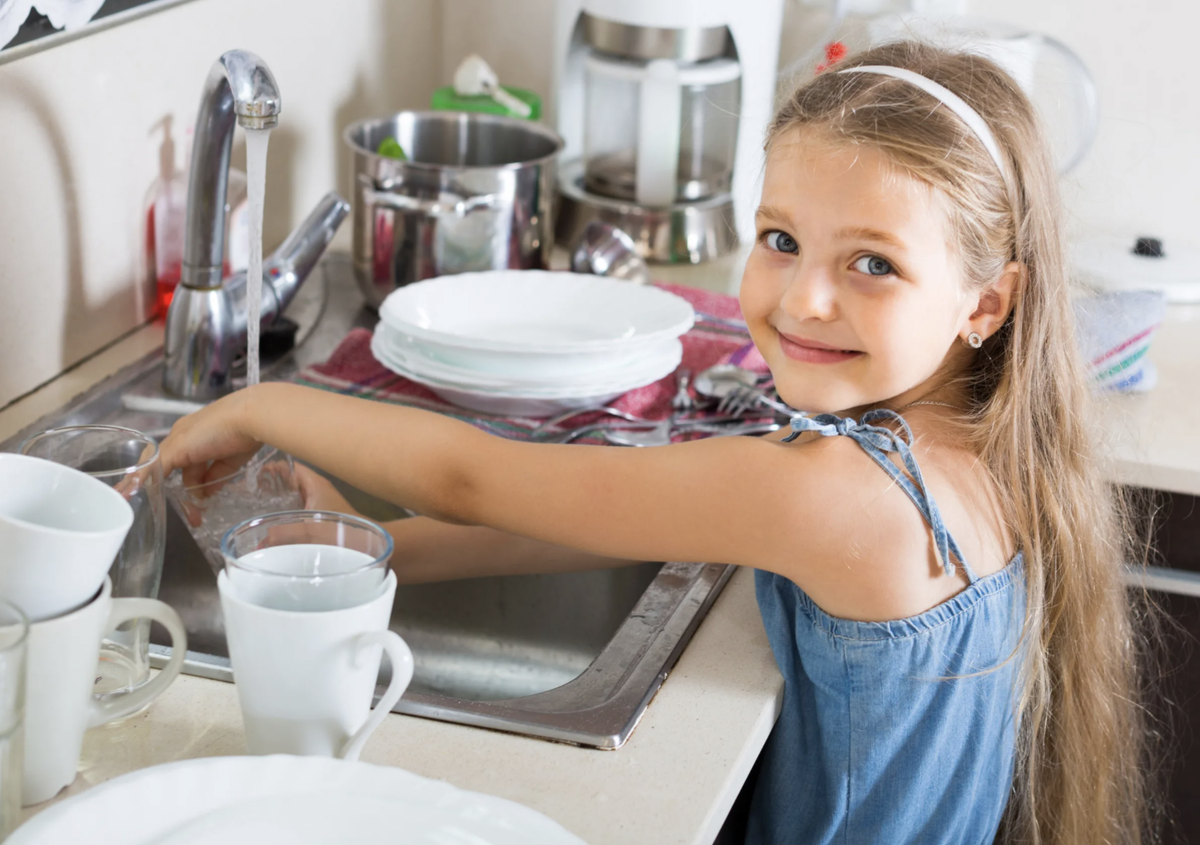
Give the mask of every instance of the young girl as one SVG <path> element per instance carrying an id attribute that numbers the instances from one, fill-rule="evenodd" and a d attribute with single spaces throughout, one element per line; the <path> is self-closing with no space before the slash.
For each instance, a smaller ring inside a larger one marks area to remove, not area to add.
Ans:
<path id="1" fill-rule="evenodd" d="M 181 466 L 189 482 L 222 474 L 268 443 L 359 487 L 425 515 L 389 525 L 396 541 L 393 568 L 402 581 L 667 560 L 724 562 L 754 567 L 762 617 L 786 685 L 783 709 L 764 756 L 748 834 L 753 843 L 991 843 L 1001 823 L 1012 842 L 1133 843 L 1143 836 L 1131 623 L 1119 577 L 1123 546 L 1114 499 L 1093 462 L 1084 380 L 1076 360 L 1059 232 L 1055 180 L 1030 104 L 1009 76 L 984 59 L 901 42 L 854 56 L 803 86 L 781 109 L 770 128 L 757 236 L 740 289 L 744 317 L 786 403 L 809 413 L 778 438 L 720 438 L 645 450 L 510 442 L 441 416 L 278 383 L 240 391 L 179 422 L 161 448 L 166 471 Z M 310 505 L 347 509 L 345 501 L 311 473 L 304 475 Z"/>

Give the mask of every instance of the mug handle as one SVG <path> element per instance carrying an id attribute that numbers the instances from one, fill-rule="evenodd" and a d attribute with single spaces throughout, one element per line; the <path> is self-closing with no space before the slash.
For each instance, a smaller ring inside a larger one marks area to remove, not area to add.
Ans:
<path id="1" fill-rule="evenodd" d="M 155 678 L 137 689 L 102 700 L 93 696 L 90 702 L 88 727 L 95 727 L 132 714 L 140 710 L 164 691 L 180 673 L 186 656 L 187 642 L 186 630 L 177 612 L 164 602 L 147 598 L 118 598 L 113 600 L 105 631 L 111 631 L 127 621 L 139 618 L 149 618 L 162 624 L 168 630 L 171 640 L 172 654 L 168 663 Z"/>
<path id="2" fill-rule="evenodd" d="M 408 646 L 398 634 L 389 630 L 362 633 L 356 640 L 353 661 L 356 666 L 368 646 L 379 644 L 387 654 L 392 670 L 391 682 L 377 704 L 371 711 L 366 721 L 358 731 L 349 738 L 338 753 L 336 757 L 350 761 L 357 761 L 367 739 L 382 722 L 396 704 L 411 681 L 414 670 L 413 656 Z"/>

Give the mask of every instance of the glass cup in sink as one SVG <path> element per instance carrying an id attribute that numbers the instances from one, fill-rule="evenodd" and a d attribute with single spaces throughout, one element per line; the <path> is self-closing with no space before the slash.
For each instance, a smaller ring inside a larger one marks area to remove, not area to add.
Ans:
<path id="1" fill-rule="evenodd" d="M 215 574 L 225 568 L 220 544 L 226 532 L 250 518 L 279 512 L 300 510 L 303 506 L 303 499 L 290 456 L 271 447 L 264 446 L 250 461 L 235 473 L 197 485 L 184 487 L 179 471 L 172 472 L 166 483 L 169 500 L 190 531 Z"/>

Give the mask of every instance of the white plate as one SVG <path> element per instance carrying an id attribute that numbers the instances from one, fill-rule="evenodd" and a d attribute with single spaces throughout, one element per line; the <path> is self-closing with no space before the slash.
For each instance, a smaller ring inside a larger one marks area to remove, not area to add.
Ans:
<path id="1" fill-rule="evenodd" d="M 418 355 L 434 362 L 499 376 L 513 375 L 550 377 L 571 376 L 590 371 L 602 371 L 617 361 L 627 361 L 639 356 L 645 347 L 638 345 L 631 348 L 615 347 L 602 348 L 598 351 L 570 352 L 518 351 L 468 348 L 414 337 L 380 321 L 385 326 L 389 339 L 411 355 Z"/>
<path id="2" fill-rule="evenodd" d="M 433 364 L 504 378 L 539 379 L 580 377 L 586 374 L 604 372 L 640 359 L 644 353 L 671 343 L 670 339 L 645 347 L 607 349 L 596 352 L 562 353 L 520 352 L 472 349 L 445 345 L 413 337 L 398 330 L 381 320 L 377 325 L 375 331 L 384 335 L 389 347 L 404 357 L 418 357 Z"/>
<path id="3" fill-rule="evenodd" d="M 274 845 L 340 845 L 344 843 L 402 842 L 406 845 L 440 845 L 459 842 L 475 845 L 584 845 L 583 841 L 540 813 L 512 801 L 464 790 L 399 769 L 325 758 L 277 755 L 266 757 L 217 757 L 183 761 L 142 769 L 107 782 L 39 813 L 14 832 L 5 845 Z"/>
<path id="4" fill-rule="evenodd" d="M 640 286 L 607 277 L 563 272 L 504 270 L 446 276 L 410 284 L 390 294 L 379 309 L 381 318 L 396 329 L 417 338 L 452 346 L 501 351 L 549 352 L 584 352 L 638 347 L 683 335 L 694 323 L 694 310 L 686 300 L 657 288 Z"/>
<path id="5" fill-rule="evenodd" d="M 450 403 L 473 410 L 509 416 L 538 417 L 607 402 L 628 391 L 654 382 L 673 372 L 681 360 L 682 347 L 669 359 L 663 360 L 658 370 L 648 372 L 636 380 L 563 389 L 508 391 L 452 384 L 411 371 L 390 357 L 386 350 L 373 338 L 372 353 L 384 366 L 395 373 L 425 386 Z"/>
<path id="6" fill-rule="evenodd" d="M 390 330 L 381 322 L 376 328 L 371 347 L 405 370 L 445 384 L 472 389 L 518 393 L 547 392 L 558 394 L 583 390 L 593 393 L 596 385 L 619 387 L 626 384 L 637 382 L 673 363 L 677 365 L 681 357 L 682 347 L 679 340 L 668 340 L 637 355 L 618 358 L 602 368 L 588 368 L 580 372 L 567 371 L 555 374 L 519 372 L 511 375 L 485 372 L 451 365 L 408 351 L 412 348 L 395 343 Z"/>

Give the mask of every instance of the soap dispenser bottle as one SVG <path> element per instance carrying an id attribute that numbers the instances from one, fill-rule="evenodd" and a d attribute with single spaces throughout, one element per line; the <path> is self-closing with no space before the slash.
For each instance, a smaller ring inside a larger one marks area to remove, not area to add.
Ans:
<path id="1" fill-rule="evenodd" d="M 187 173 L 176 166 L 175 144 L 172 132 L 172 117 L 168 114 L 154 126 L 152 131 L 162 130 L 163 135 L 159 150 L 159 173 L 148 191 L 145 206 L 143 243 L 145 252 L 143 265 L 154 294 L 156 316 L 165 316 L 181 274 L 187 200 Z M 185 150 L 185 162 L 189 157 L 190 150 Z"/>

